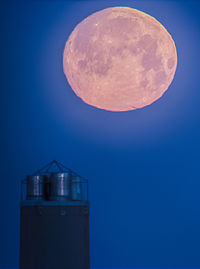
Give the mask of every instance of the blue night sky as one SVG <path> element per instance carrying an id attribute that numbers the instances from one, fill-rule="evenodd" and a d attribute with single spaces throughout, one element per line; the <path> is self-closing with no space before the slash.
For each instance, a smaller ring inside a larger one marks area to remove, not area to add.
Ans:
<path id="1" fill-rule="evenodd" d="M 200 268 L 200 172 L 199 168 L 200 152 L 200 94 L 199 81 L 200 5 L 200 1 L 125 1 L 47 1 L 4 1 L 1 5 L 2 12 L 1 21 L 3 37 L 1 43 L 3 56 L 1 68 L 2 84 L 0 95 L 1 122 L 0 145 L 1 168 L 0 189 L 0 267 L 17 268 L 19 260 L 19 218 L 20 180 L 53 159 L 57 159 L 89 180 L 89 196 L 91 204 L 91 266 L 105 268 L 115 267 L 144 268 Z M 62 68 L 62 55 L 66 40 L 73 29 L 80 21 L 94 12 L 111 6 L 129 6 L 150 14 L 163 24 L 172 36 L 176 44 L 178 56 L 178 66 L 173 82 L 163 97 L 151 105 L 139 110 L 126 112 L 111 112 L 95 108 L 86 104 L 73 93 L 65 77 Z"/>

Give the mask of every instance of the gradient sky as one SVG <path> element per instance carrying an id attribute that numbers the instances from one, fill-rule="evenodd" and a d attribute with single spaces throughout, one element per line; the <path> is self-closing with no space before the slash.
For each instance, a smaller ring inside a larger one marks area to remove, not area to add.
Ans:
<path id="1" fill-rule="evenodd" d="M 199 169 L 200 149 L 200 93 L 199 84 L 200 2 L 196 1 L 141 1 L 107 1 L 8 1 L 1 4 L 3 13 L 2 17 L 2 42 L 3 64 L 1 64 L 2 85 L 0 93 L 1 124 L 0 143 L 1 172 L 0 183 L 0 267 L 17 267 L 19 254 L 19 214 L 20 180 L 53 159 L 57 159 L 89 180 L 89 194 L 91 205 L 91 267 L 168 268 L 200 268 L 200 173 Z M 150 14 L 163 24 L 172 36 L 177 47 L 178 65 L 174 80 L 164 96 L 151 105 L 139 110 L 119 113 L 100 110 L 86 104 L 74 94 L 67 82 L 62 69 L 62 55 L 66 40 L 73 29 L 79 22 L 92 13 L 111 6 L 130 6 Z"/>

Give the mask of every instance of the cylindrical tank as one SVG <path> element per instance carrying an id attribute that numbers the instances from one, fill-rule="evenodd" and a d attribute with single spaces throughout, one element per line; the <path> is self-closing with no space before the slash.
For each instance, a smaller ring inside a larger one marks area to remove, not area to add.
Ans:
<path id="1" fill-rule="evenodd" d="M 80 177 L 78 176 L 74 176 L 72 179 L 71 189 L 72 191 L 72 200 L 74 200 L 81 201 L 82 199 L 82 182 Z"/>
<path id="2" fill-rule="evenodd" d="M 44 199 L 44 186 L 45 176 L 39 175 L 28 175 L 26 179 L 27 189 L 27 191 L 26 195 L 27 195 L 26 199 L 29 200 L 40 200 Z"/>
<path id="3" fill-rule="evenodd" d="M 57 173 L 53 172 L 55 173 L 51 173 L 49 180 L 50 192 L 49 200 L 53 201 L 62 200 L 67 200 L 71 199 L 71 173 L 69 172 L 61 172 Z"/>

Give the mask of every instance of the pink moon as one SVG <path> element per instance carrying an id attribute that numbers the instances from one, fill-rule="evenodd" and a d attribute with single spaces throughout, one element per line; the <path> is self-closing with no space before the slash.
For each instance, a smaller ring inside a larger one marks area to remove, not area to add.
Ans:
<path id="1" fill-rule="evenodd" d="M 170 85 L 174 77 L 177 65 L 177 53 L 175 44 L 171 36 L 164 26 L 153 17 L 145 13 L 135 9 L 127 7 L 114 7 L 101 10 L 87 17 L 76 26 L 70 35 L 66 43 L 63 55 L 63 69 L 69 84 L 78 97 L 91 106 L 110 111 L 125 111 L 138 109 L 151 104 L 161 97 Z"/>

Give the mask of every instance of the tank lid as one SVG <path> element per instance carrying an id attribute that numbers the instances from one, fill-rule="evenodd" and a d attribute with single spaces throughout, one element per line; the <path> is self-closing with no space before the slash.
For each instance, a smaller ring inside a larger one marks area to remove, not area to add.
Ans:
<path id="1" fill-rule="evenodd" d="M 70 174 L 71 176 L 71 171 L 67 171 L 69 172 L 51 172 L 50 175 L 54 177 L 63 177 L 67 176 L 67 178 Z"/>

